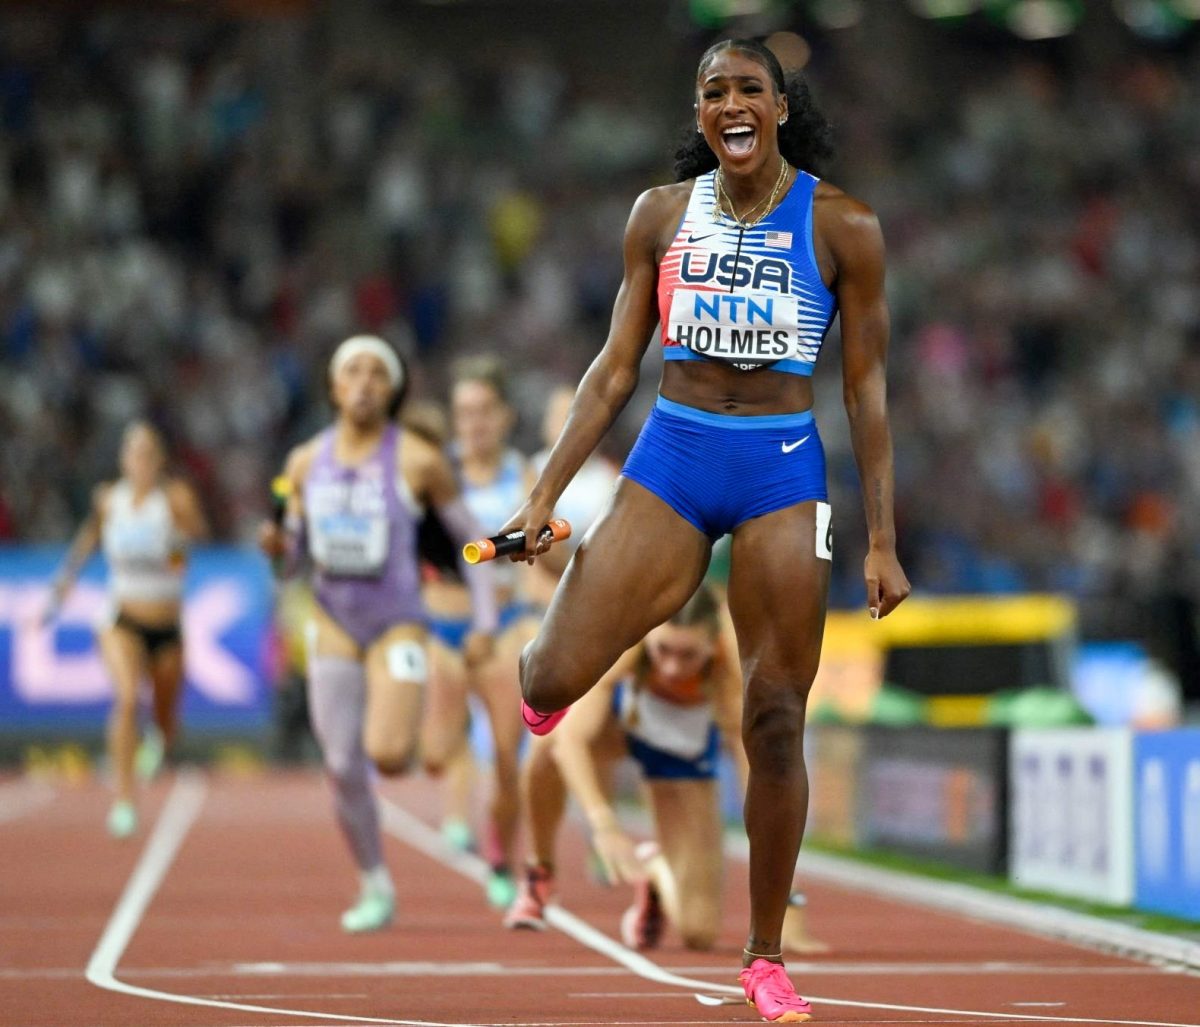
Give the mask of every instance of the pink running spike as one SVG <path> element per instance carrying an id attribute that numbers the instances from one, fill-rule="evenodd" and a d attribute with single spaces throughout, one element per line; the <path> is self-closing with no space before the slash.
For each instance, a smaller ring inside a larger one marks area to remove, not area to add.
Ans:
<path id="1" fill-rule="evenodd" d="M 516 899 L 507 912 L 503 922 L 505 927 L 511 929 L 545 930 L 547 926 L 545 918 L 545 908 L 554 895 L 555 885 L 553 874 L 543 865 L 532 865 L 527 867 Z"/>
<path id="2" fill-rule="evenodd" d="M 566 715 L 570 708 L 569 706 L 561 710 L 546 714 L 540 713 L 528 706 L 523 699 L 521 705 L 521 715 L 526 726 L 534 735 L 543 736 L 549 734 L 561 721 Z"/>
<path id="3" fill-rule="evenodd" d="M 793 1023 L 809 1021 L 812 1017 L 812 1006 L 797 994 L 783 966 L 770 960 L 759 958 L 741 971 L 739 977 L 748 1003 L 754 1005 L 765 1021 L 776 1023 Z"/>

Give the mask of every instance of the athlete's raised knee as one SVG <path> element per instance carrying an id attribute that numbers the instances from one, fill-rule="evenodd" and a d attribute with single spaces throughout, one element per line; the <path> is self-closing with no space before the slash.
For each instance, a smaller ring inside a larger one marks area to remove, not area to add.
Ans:
<path id="1" fill-rule="evenodd" d="M 552 713 L 567 707 L 577 697 L 561 668 L 552 666 L 551 662 L 539 648 L 536 639 L 525 645 L 520 658 L 520 680 L 522 696 L 530 708 L 539 713 Z"/>
<path id="2" fill-rule="evenodd" d="M 402 744 L 377 741 L 366 743 L 367 754 L 379 772 L 385 776 L 399 776 L 410 772 L 416 763 L 414 746 Z"/>

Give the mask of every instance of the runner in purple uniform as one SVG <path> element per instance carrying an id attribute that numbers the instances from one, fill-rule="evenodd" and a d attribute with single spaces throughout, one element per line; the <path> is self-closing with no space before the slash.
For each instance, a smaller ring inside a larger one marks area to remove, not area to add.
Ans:
<path id="1" fill-rule="evenodd" d="M 386 775 L 403 773 L 413 763 L 428 673 L 417 552 L 417 527 L 426 507 L 432 507 L 453 539 L 462 544 L 483 533 L 460 499 L 453 472 L 441 449 L 392 421 L 405 393 L 406 371 L 396 352 L 380 338 L 356 335 L 339 345 L 330 363 L 330 386 L 336 417 L 333 425 L 290 453 L 284 474 L 290 488 L 285 523 L 266 522 L 260 530 L 260 545 L 288 574 L 310 565 L 316 609 L 307 627 L 309 711 L 333 788 L 338 819 L 361 874 L 360 898 L 342 917 L 342 928 L 350 933 L 381 929 L 393 920 L 396 891 L 383 859 L 370 764 Z M 473 600 L 472 630 L 466 645 L 468 661 L 490 656 L 496 620 L 490 567 L 464 572 Z"/>

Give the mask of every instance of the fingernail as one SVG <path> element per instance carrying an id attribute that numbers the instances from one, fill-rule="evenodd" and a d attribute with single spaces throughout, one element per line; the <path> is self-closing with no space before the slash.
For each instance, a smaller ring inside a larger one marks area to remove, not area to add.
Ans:
<path id="1" fill-rule="evenodd" d="M 874 620 L 879 620 L 879 612 L 878 608 L 872 607 L 869 612 L 870 612 L 870 617 Z"/>

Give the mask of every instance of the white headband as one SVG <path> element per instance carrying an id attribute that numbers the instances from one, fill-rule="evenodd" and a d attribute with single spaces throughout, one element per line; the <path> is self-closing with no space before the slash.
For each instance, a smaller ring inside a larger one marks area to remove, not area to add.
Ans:
<path id="1" fill-rule="evenodd" d="M 394 389 L 400 389 L 404 383 L 404 371 L 400 360 L 395 351 L 389 344 L 379 337 L 370 335 L 357 335 L 347 339 L 339 345 L 332 356 L 330 365 L 332 373 L 336 375 L 344 364 L 356 356 L 366 353 L 375 356 L 384 364 Z"/>

